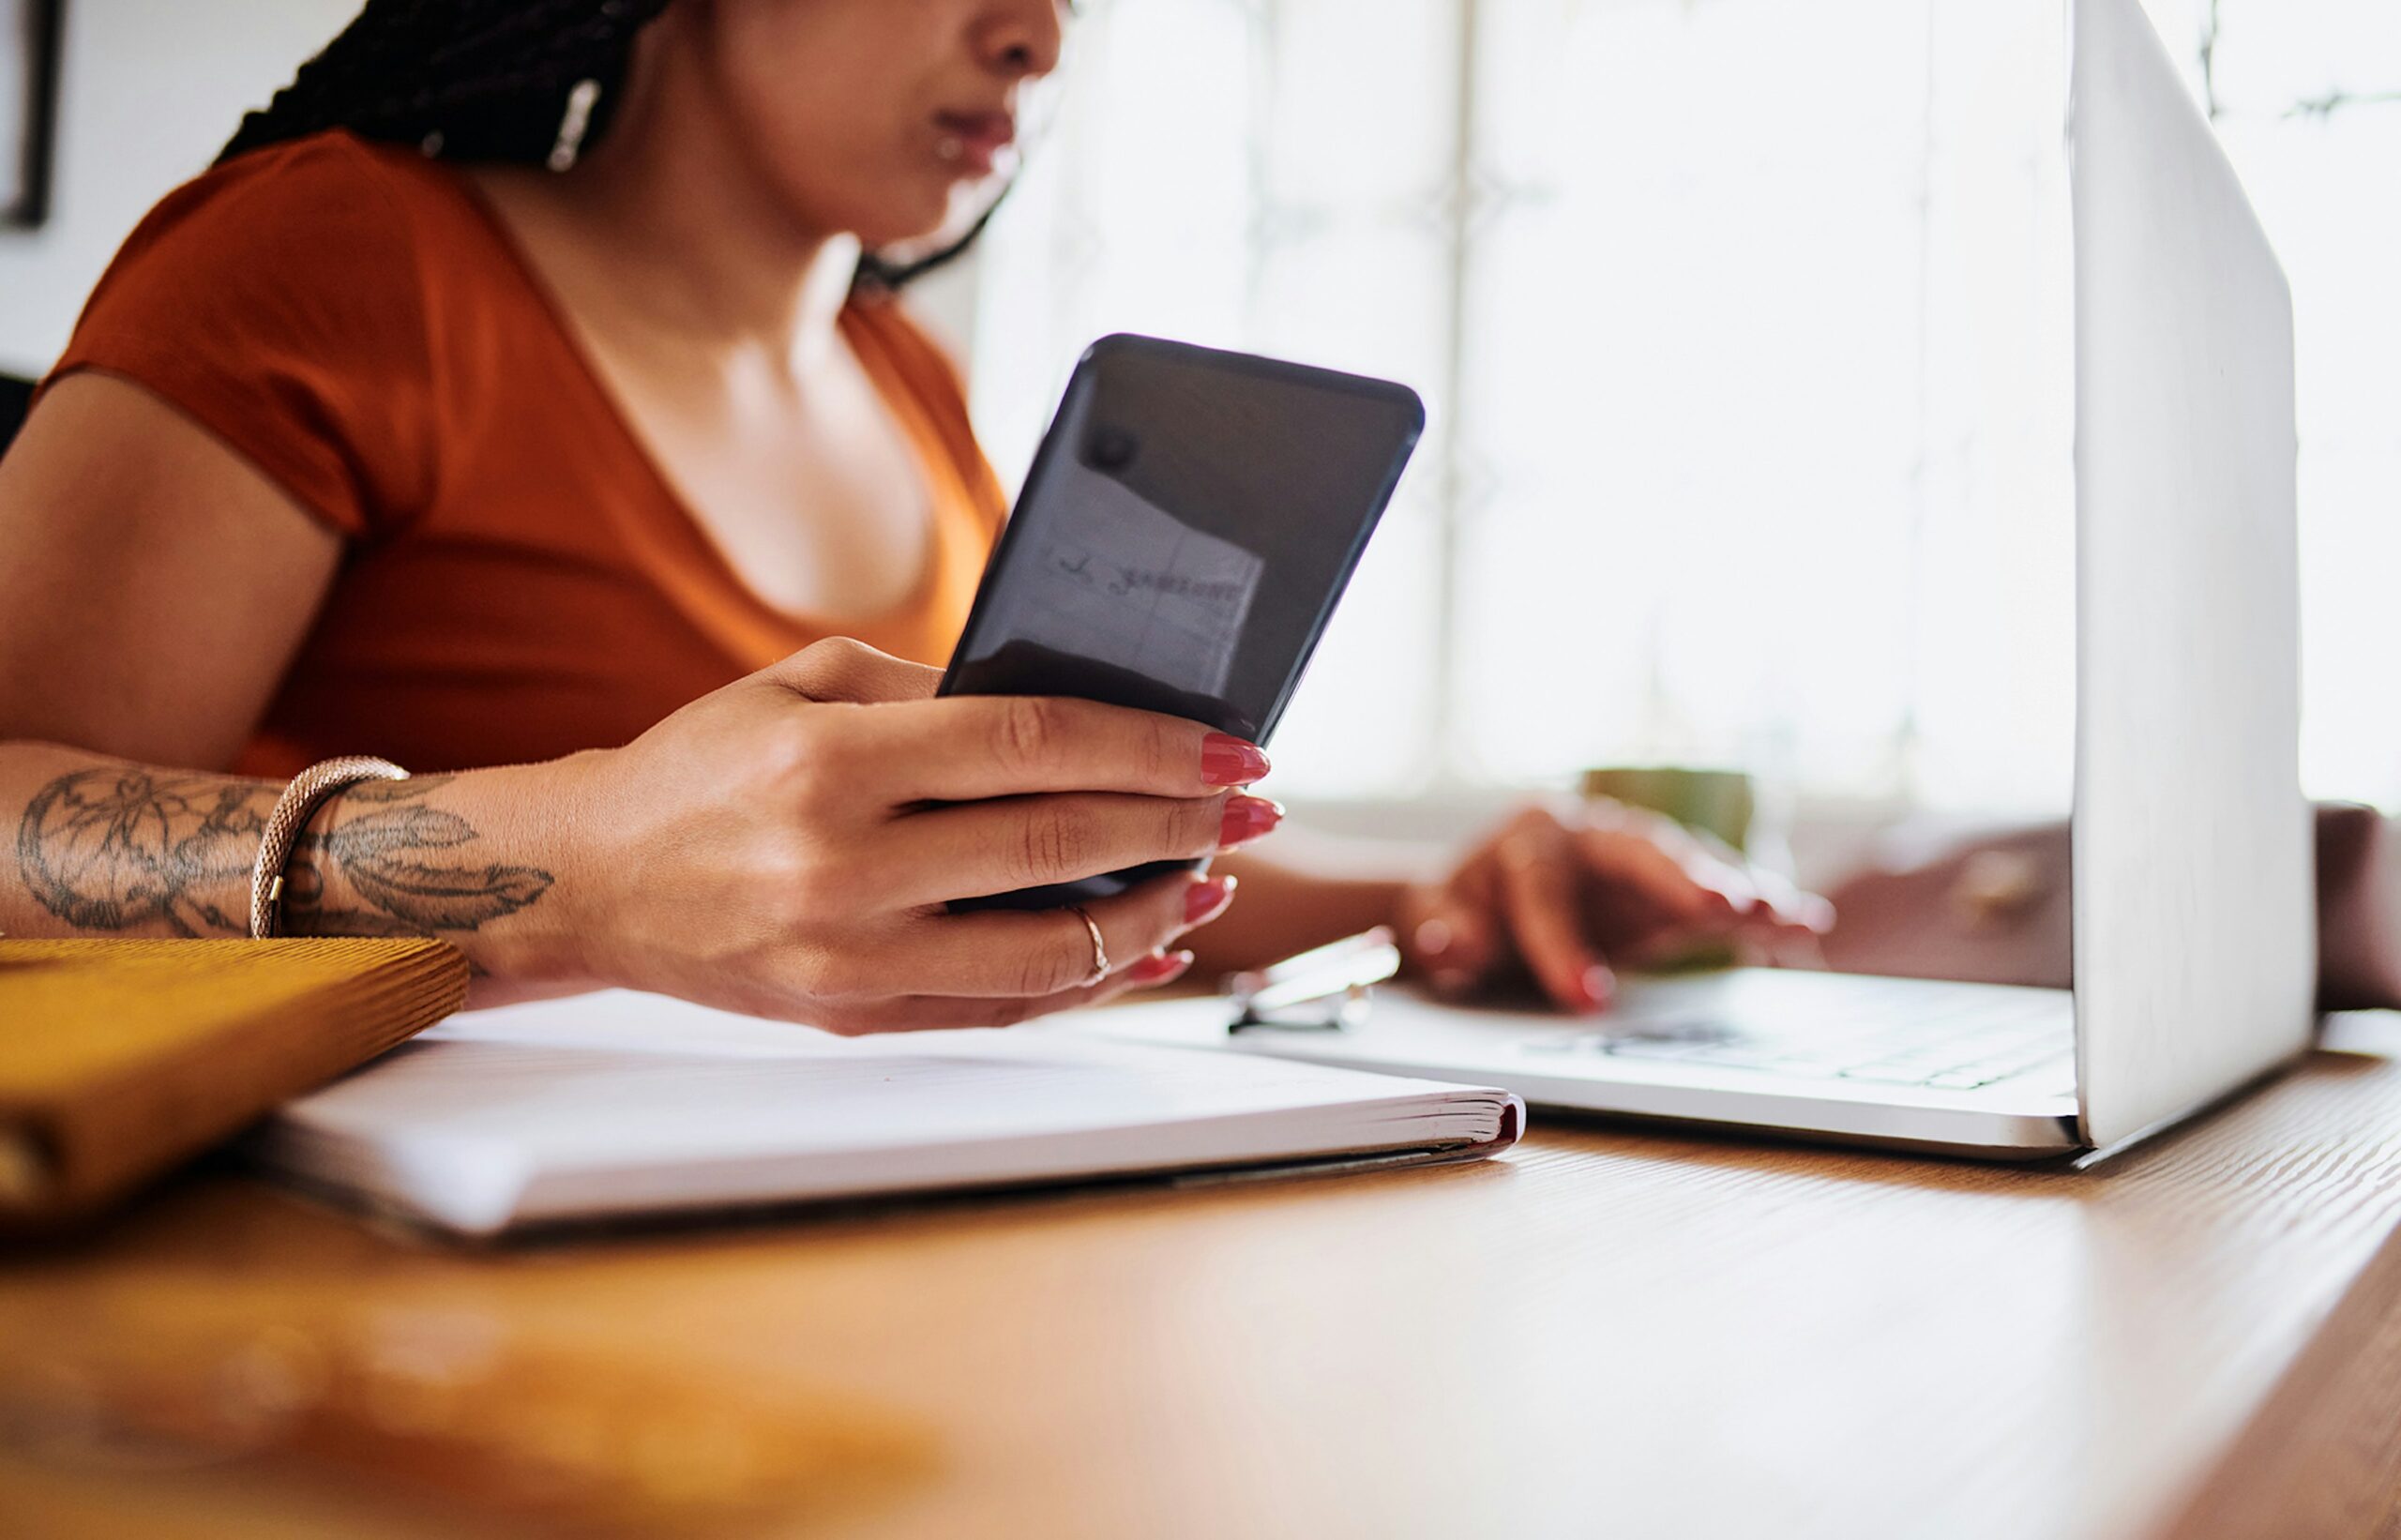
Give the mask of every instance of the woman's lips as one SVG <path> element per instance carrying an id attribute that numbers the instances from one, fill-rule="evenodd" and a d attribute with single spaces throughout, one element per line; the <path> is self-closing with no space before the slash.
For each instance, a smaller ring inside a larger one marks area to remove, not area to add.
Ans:
<path id="1" fill-rule="evenodd" d="M 941 139 L 938 146 L 945 159 L 977 175 L 989 174 L 1016 138 L 1013 117 L 1005 112 L 977 113 L 938 113 L 934 121 Z"/>

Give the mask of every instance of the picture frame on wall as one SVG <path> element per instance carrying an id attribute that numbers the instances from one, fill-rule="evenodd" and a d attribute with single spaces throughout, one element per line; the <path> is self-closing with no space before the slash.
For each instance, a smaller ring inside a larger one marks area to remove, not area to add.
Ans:
<path id="1" fill-rule="evenodd" d="M 0 0 L 0 228 L 29 228 L 40 225 L 49 212 L 64 0 Z"/>

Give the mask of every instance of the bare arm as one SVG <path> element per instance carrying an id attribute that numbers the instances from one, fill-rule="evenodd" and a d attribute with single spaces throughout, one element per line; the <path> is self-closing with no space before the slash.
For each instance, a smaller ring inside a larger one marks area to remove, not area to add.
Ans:
<path id="1" fill-rule="evenodd" d="M 148 391 L 113 377 L 89 372 L 62 381 L 44 399 L 0 465 L 0 933 L 19 935 L 238 936 L 247 933 L 249 869 L 280 785 L 221 774 L 252 728 L 325 596 L 341 542 L 247 461 Z M 319 809 L 287 867 L 287 927 L 300 934 L 437 934 L 461 944 L 482 973 L 519 975 L 558 971 L 556 928 L 525 914 L 550 892 L 555 874 L 522 853 L 537 842 L 519 813 L 521 772 L 483 772 L 356 788 Z"/>
<path id="2" fill-rule="evenodd" d="M 114 377 L 84 372 L 59 383 L 43 398 L 0 465 L 0 740 L 48 740 L 172 765 L 222 768 L 245 743 L 324 600 L 341 552 L 340 539 L 220 441 L 144 389 Z"/>
<path id="3" fill-rule="evenodd" d="M 1305 848 L 1279 859 L 1261 854 L 1231 855 L 1218 861 L 1212 869 L 1237 878 L 1240 900 L 1223 917 L 1189 939 L 1196 957 L 1194 976 L 1206 979 L 1263 966 L 1306 950 L 1382 925 L 1397 925 L 1402 896 L 1418 871 L 1407 853 L 1394 853 L 1380 863 L 1346 853 L 1351 860 L 1308 862 L 1317 853 Z"/>
<path id="4" fill-rule="evenodd" d="M 478 999 L 611 982 L 850 1031 L 1002 1024 L 1173 977 L 1183 960 L 1160 950 L 1224 907 L 1223 889 L 1178 875 L 1088 906 L 1112 970 L 1090 978 L 1095 949 L 1083 919 L 1070 914 L 948 914 L 942 899 L 1071 880 L 1142 862 L 1200 854 L 1221 840 L 1230 790 L 1198 724 L 1084 702 L 933 699 L 935 672 L 839 640 L 816 645 L 687 706 L 629 745 L 549 762 L 351 789 L 312 819 L 286 873 L 296 933 L 432 934 L 457 943 L 487 978 Z M 237 936 L 247 929 L 247 882 L 279 786 L 226 776 L 328 590 L 340 543 L 230 448 L 133 385 L 83 374 L 49 394 L 0 467 L 0 930 L 23 935 Z"/>
<path id="5" fill-rule="evenodd" d="M 50 744 L 0 744 L 0 808 L 11 859 L 0 859 L 0 931 L 20 936 L 238 937 L 247 934 L 250 872 L 281 783 L 137 764 Z M 544 831 L 524 824 L 537 771 L 504 769 L 360 785 L 325 803 L 301 834 L 286 869 L 285 928 L 298 935 L 433 935 L 460 944 L 478 973 L 509 982 L 476 987 L 484 1004 L 571 983 L 577 970 L 563 909 L 534 913 L 558 881 L 555 872 L 519 854 L 555 860 Z"/>

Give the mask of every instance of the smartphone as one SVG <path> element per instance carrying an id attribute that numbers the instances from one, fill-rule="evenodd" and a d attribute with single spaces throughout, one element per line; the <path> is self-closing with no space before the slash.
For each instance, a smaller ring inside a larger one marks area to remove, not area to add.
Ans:
<path id="1" fill-rule="evenodd" d="M 940 693 L 1073 696 L 1185 717 L 1264 746 L 1288 704 L 1424 429 L 1424 407 L 1414 392 L 1397 383 L 1123 333 L 1097 340 L 1080 356 L 981 584 Z M 955 907 L 1038 908 L 1090 901 L 1191 863 L 1159 862 L 1072 883 L 957 900 Z"/>

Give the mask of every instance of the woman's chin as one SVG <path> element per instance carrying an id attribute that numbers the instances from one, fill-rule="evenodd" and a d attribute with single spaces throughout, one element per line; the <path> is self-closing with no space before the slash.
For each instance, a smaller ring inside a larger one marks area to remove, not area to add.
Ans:
<path id="1" fill-rule="evenodd" d="M 994 178 L 968 178 L 952 176 L 927 188 L 924 195 L 894 200 L 889 206 L 862 212 L 870 217 L 853 227 L 867 249 L 883 253 L 887 258 L 920 257 L 940 251 L 968 234 L 978 217 L 993 203 L 1000 189 Z"/>
<path id="2" fill-rule="evenodd" d="M 863 249 L 889 267 L 904 267 L 944 250 L 966 234 L 969 225 L 946 222 L 929 231 L 919 228 L 883 239 L 862 238 Z"/>

